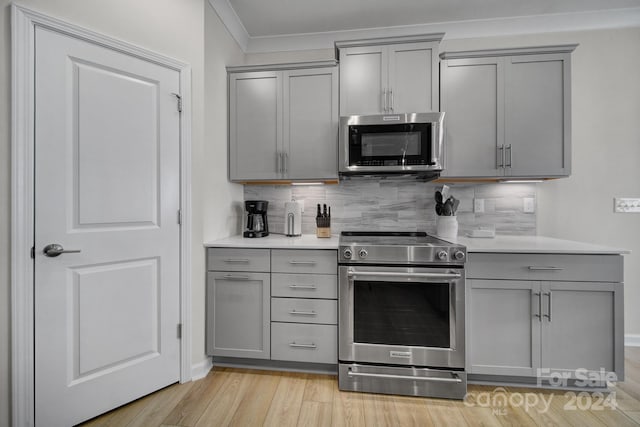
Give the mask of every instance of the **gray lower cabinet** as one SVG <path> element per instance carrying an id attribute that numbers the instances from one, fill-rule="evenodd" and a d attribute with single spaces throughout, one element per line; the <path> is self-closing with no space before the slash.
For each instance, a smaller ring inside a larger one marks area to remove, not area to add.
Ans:
<path id="1" fill-rule="evenodd" d="M 270 277 L 269 273 L 235 272 L 228 272 L 210 271 L 207 276 L 207 326 L 208 330 L 207 353 L 216 356 L 270 359 Z"/>
<path id="2" fill-rule="evenodd" d="M 445 168 L 442 177 L 495 177 L 540 178 L 569 176 L 571 171 L 571 53 L 577 45 L 565 45 L 536 48 L 508 49 L 441 53 L 441 109 L 446 112 L 445 123 Z"/>
<path id="3" fill-rule="evenodd" d="M 206 349 L 208 355 L 230 358 L 255 359 L 309 363 L 337 364 L 337 254 L 335 250 L 220 248 L 208 248 L 207 253 L 207 285 L 206 310 L 207 316 Z"/>
<path id="4" fill-rule="evenodd" d="M 615 373 L 619 380 L 624 379 L 623 309 L 622 256 L 614 255 L 471 254 L 468 265 L 467 364 L 470 374 L 522 377 L 547 377 L 562 374 L 574 379 L 580 371 Z M 589 269 L 584 266 L 592 266 L 589 277 Z"/>
<path id="5" fill-rule="evenodd" d="M 279 250 L 273 249 L 271 258 L 272 276 L 271 323 L 272 360 L 314 363 L 337 364 L 337 253 L 333 250 Z"/>

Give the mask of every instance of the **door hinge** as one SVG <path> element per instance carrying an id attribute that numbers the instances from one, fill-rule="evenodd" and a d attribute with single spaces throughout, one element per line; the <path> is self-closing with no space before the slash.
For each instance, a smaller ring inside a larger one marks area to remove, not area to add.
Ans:
<path id="1" fill-rule="evenodd" d="M 177 101 L 177 111 L 181 113 L 183 109 L 182 101 L 182 97 L 180 94 L 176 93 L 171 93 L 176 97 Z"/>
<path id="2" fill-rule="evenodd" d="M 30 255 L 32 259 L 35 259 L 35 248 L 33 245 L 30 251 Z"/>
<path id="3" fill-rule="evenodd" d="M 181 210 L 178 210 L 177 213 L 177 222 L 180 226 L 182 223 L 182 217 Z"/>
<path id="4" fill-rule="evenodd" d="M 182 324 L 178 324 L 177 327 L 177 338 L 180 339 L 182 338 Z"/>

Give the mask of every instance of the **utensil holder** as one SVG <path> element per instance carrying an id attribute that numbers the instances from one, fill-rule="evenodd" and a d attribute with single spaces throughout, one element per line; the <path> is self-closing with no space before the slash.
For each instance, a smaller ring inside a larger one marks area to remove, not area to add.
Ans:
<path id="1" fill-rule="evenodd" d="M 456 216 L 436 216 L 436 235 L 443 238 L 456 238 L 458 234 L 458 222 Z"/>
<path id="2" fill-rule="evenodd" d="M 329 227 L 317 227 L 316 232 L 317 237 L 320 238 L 330 238 L 331 236 L 331 228 Z"/>

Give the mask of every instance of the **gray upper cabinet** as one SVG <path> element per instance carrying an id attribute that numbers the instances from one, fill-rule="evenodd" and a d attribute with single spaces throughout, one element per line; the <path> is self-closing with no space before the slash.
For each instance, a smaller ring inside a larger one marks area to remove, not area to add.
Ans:
<path id="1" fill-rule="evenodd" d="M 338 73 L 334 61 L 309 64 L 287 64 L 262 72 L 257 66 L 241 67 L 228 67 L 229 77 L 229 177 L 231 181 L 288 180 L 324 180 L 337 178 L 338 91 Z"/>
<path id="2" fill-rule="evenodd" d="M 443 34 L 434 34 L 414 39 L 398 38 L 371 41 L 339 42 L 335 44 L 339 51 L 340 65 L 340 116 L 353 115 L 417 112 L 438 111 L 438 46 Z"/>
<path id="3" fill-rule="evenodd" d="M 445 139 L 446 155 L 444 177 L 495 177 L 548 178 L 569 176 L 571 171 L 571 84 L 570 55 L 577 45 L 565 45 L 534 48 L 510 49 L 441 53 L 441 107 L 445 114 Z"/>

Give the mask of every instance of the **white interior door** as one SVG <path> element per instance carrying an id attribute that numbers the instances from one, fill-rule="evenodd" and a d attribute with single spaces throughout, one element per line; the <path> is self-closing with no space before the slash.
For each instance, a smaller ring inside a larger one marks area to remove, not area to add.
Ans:
<path id="1" fill-rule="evenodd" d="M 179 115 L 174 94 L 180 90 L 178 72 L 115 50 L 38 27 L 36 31 L 35 122 L 35 386 L 36 425 L 63 426 L 73 425 L 179 380 L 180 356 L 177 328 L 179 321 L 180 240 L 178 219 L 180 182 Z M 77 252 L 46 256 L 42 250 L 52 243 Z"/>

